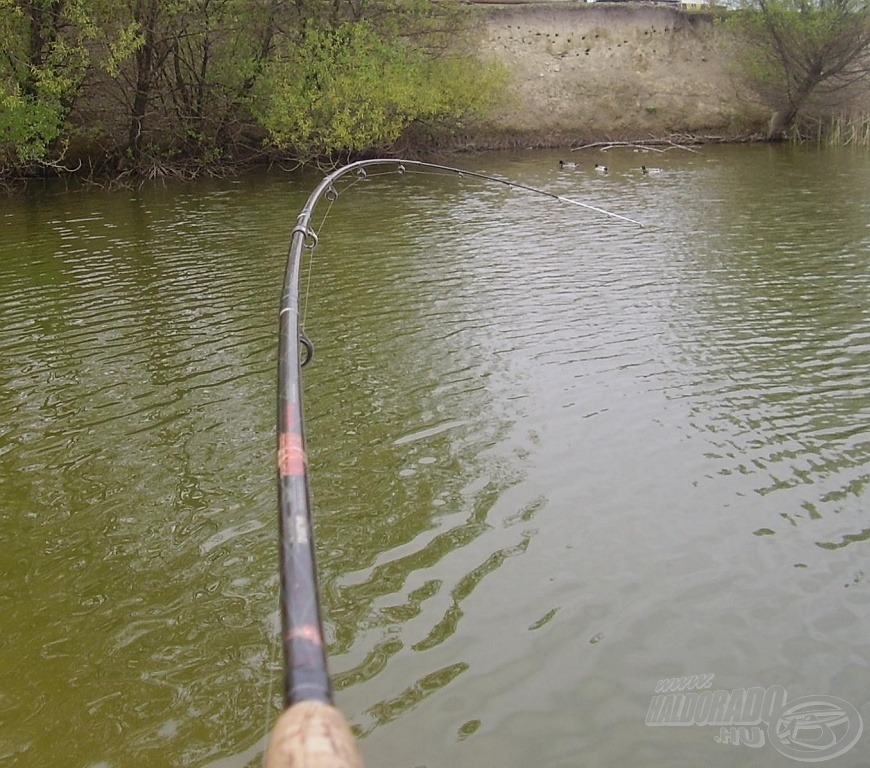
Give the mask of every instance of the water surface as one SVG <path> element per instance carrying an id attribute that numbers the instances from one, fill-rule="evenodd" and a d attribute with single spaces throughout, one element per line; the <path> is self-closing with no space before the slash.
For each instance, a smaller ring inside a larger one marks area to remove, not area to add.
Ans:
<path id="1" fill-rule="evenodd" d="M 837 695 L 870 720 L 868 541 L 870 537 L 870 160 L 861 153 L 758 146 L 658 153 L 610 152 L 607 177 L 593 171 L 599 152 L 572 153 L 582 169 L 561 171 L 553 153 L 489 154 L 458 158 L 466 167 L 507 177 L 641 220 L 643 228 L 475 178 L 391 173 L 344 185 L 312 218 L 320 240 L 306 269 L 305 326 L 317 349 L 304 381 L 324 607 L 339 704 L 356 728 L 370 766 L 793 766 L 774 749 L 720 744 L 716 727 L 648 727 L 644 721 L 659 679 L 712 672 L 716 689 L 783 686 L 790 696 Z M 3 258 L 0 267 L 0 632 L 0 758 L 9 766 L 202 766 L 232 768 L 257 765 L 280 699 L 273 446 L 277 309 L 289 232 L 318 175 L 272 173 L 225 181 L 111 192 L 47 189 L 0 202 Z M 833 765 L 867 765 L 870 743 L 866 737 Z M 641 162 L 663 172 L 643 176 Z"/>

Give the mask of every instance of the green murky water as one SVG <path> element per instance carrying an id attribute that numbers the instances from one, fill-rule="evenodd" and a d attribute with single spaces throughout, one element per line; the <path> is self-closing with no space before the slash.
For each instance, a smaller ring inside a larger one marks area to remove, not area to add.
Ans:
<path id="1" fill-rule="evenodd" d="M 794 766 L 776 748 L 717 743 L 718 726 L 650 727 L 644 723 L 659 679 L 709 673 L 717 690 L 783 685 L 789 696 L 837 696 L 870 721 L 870 488 L 870 160 L 865 154 L 737 146 L 663 153 L 610 152 L 607 177 L 591 171 L 600 154 L 573 153 L 579 171 L 558 170 L 558 153 L 494 154 L 460 158 L 458 162 L 643 220 L 643 230 L 582 209 L 467 177 L 373 174 L 317 209 L 304 321 L 317 355 L 305 374 L 306 413 L 324 604 L 339 705 L 356 728 L 369 766 Z M 44 190 L 0 202 L 0 758 L 7 766 L 257 766 L 280 699 L 273 449 L 277 310 L 289 233 L 317 175 L 257 174 L 234 180 L 113 192 Z M 833 764 L 859 767 L 870 760 L 867 735 Z M 641 162 L 663 170 L 644 177 Z"/>

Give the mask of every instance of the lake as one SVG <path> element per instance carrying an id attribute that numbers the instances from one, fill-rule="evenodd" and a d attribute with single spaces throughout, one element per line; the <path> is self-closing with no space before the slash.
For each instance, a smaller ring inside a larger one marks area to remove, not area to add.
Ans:
<path id="1" fill-rule="evenodd" d="M 689 149 L 487 153 L 454 157 L 449 162 L 634 218 L 644 226 L 473 176 L 383 169 L 344 178 L 311 218 L 319 240 L 303 267 L 303 321 L 316 353 L 302 377 L 322 596 L 337 703 L 357 731 L 366 765 L 417 768 L 500 766 L 787 766 L 834 755 L 838 767 L 870 764 L 870 733 L 853 742 L 870 715 L 870 162 L 867 152 L 779 146 L 715 146 Z M 281 700 L 274 444 L 278 306 L 291 229 L 321 174 L 272 170 L 232 178 L 114 190 L 49 185 L 0 200 L 0 633 L 0 758 L 5 766 L 245 768 L 258 765 Z M 759 691 L 780 700 L 777 723 L 741 724 L 742 704 Z M 782 718 L 837 705 L 841 716 L 798 733 Z M 714 708 L 682 724 L 671 686 Z"/>

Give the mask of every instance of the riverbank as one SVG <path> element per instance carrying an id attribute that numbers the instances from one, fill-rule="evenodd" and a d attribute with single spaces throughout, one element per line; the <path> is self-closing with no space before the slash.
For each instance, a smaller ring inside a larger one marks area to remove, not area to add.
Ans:
<path id="1" fill-rule="evenodd" d="M 604 4 L 550 4 L 488 5 L 478 8 L 479 56 L 504 65 L 509 77 L 506 100 L 465 138 L 469 144 L 492 147 L 515 145 L 554 146 L 605 139 L 622 140 L 679 135 L 735 140 L 763 134 L 770 116 L 736 74 L 734 67 L 737 52 L 735 40 L 712 15 L 682 11 L 672 7 Z"/>
<path id="2" fill-rule="evenodd" d="M 573 0 L 494 3 L 478 0 L 445 24 L 456 23 L 449 56 L 393 62 L 390 46 L 347 53 L 340 45 L 330 54 L 336 75 L 317 86 L 317 66 L 303 78 L 298 70 L 276 74 L 268 55 L 260 63 L 262 77 L 251 81 L 223 66 L 201 39 L 202 68 L 180 68 L 181 47 L 151 75 L 147 86 L 132 90 L 137 59 L 125 60 L 125 78 L 113 79 L 95 51 L 90 74 L 63 121 L 0 146 L 0 182 L 67 173 L 103 181 L 179 176 L 222 175 L 250 165 L 329 156 L 337 160 L 352 154 L 407 154 L 418 157 L 435 152 L 522 147 L 560 147 L 600 141 L 741 141 L 765 138 L 772 111 L 762 104 L 738 69 L 745 54 L 722 12 L 687 11 L 671 6 L 634 3 L 584 3 Z M 811 132 L 836 136 L 861 135 L 861 145 L 870 146 L 870 89 L 865 81 L 859 94 L 819 107 L 816 120 L 803 108 Z M 193 86 L 184 79 L 199 70 L 196 91 L 202 97 L 196 106 L 190 100 Z M 385 80 L 383 68 L 392 62 L 392 85 Z M 284 118 L 307 113 L 311 124 Z M 308 62 L 313 52 L 298 52 L 298 61 Z"/>

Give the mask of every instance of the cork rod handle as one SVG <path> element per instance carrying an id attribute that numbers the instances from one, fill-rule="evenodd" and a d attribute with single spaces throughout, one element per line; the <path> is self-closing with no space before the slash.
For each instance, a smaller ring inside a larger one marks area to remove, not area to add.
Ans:
<path id="1" fill-rule="evenodd" d="M 282 713 L 272 729 L 265 758 L 265 768 L 363 768 L 363 763 L 356 741 L 346 720 L 339 710 L 328 704 L 317 701 L 304 701 L 293 705 Z"/>

